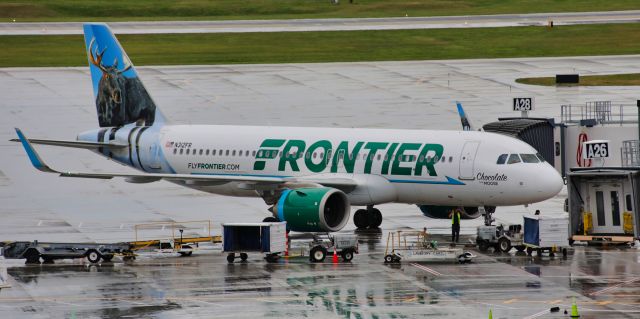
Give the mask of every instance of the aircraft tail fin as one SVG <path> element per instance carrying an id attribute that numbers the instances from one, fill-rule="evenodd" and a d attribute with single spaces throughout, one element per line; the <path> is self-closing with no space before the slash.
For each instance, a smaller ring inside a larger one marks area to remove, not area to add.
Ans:
<path id="1" fill-rule="evenodd" d="M 122 126 L 134 123 L 139 126 L 149 126 L 159 123 L 164 123 L 165 119 L 153 101 L 139 78 L 135 69 L 121 45 L 108 26 L 102 23 L 88 23 L 83 25 L 85 42 L 98 118 L 100 127 Z"/>

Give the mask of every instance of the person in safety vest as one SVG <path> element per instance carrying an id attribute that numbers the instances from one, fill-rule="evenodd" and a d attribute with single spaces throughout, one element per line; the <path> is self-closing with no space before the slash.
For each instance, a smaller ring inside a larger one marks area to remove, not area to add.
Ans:
<path id="1" fill-rule="evenodd" d="M 450 215 L 452 223 L 452 243 L 456 243 L 459 241 L 460 225 L 461 214 L 461 210 L 460 208 L 456 208 L 452 210 L 451 209 Z"/>

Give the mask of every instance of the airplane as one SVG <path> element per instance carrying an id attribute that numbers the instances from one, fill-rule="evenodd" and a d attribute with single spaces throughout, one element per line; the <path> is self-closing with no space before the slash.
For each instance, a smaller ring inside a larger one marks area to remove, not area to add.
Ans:
<path id="1" fill-rule="evenodd" d="M 118 177 L 133 183 L 149 183 L 162 180 L 209 193 L 230 196 L 261 197 L 272 214 L 263 221 L 286 221 L 290 230 L 305 232 L 332 232 L 341 230 L 348 222 L 352 206 L 363 207 L 354 211 L 353 222 L 358 229 L 380 227 L 383 214 L 374 206 L 386 203 L 404 203 L 418 205 L 425 215 L 435 218 L 447 218 L 447 209 L 463 207 L 463 218 L 479 218 L 478 207 L 491 211 L 497 206 L 528 204 L 545 200 L 556 195 L 563 186 L 562 177 L 531 146 L 520 140 L 499 134 L 475 131 L 287 127 L 210 125 L 181 125 L 171 123 L 156 106 L 138 76 L 136 70 L 115 36 L 105 23 L 83 24 L 86 49 L 92 81 L 99 127 L 80 133 L 75 140 L 29 139 L 16 127 L 17 135 L 33 166 L 41 171 L 68 177 L 107 179 Z M 34 149 L 33 144 L 49 145 L 87 149 L 136 170 L 131 173 L 68 172 L 55 169 L 46 164 Z"/>

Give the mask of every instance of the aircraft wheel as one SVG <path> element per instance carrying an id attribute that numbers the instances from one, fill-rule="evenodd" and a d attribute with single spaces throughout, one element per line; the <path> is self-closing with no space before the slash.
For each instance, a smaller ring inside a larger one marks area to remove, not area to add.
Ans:
<path id="1" fill-rule="evenodd" d="M 233 263 L 235 259 L 235 254 L 231 253 L 229 255 L 228 253 L 226 260 L 227 258 L 228 263 Z"/>
<path id="2" fill-rule="evenodd" d="M 373 229 L 373 228 L 377 228 L 381 225 L 382 221 L 382 216 L 381 211 L 375 208 L 370 209 L 372 210 L 367 211 L 367 212 L 369 219 L 369 227 Z"/>
<path id="3" fill-rule="evenodd" d="M 355 226 L 359 229 L 364 229 L 368 227 L 369 225 L 369 220 L 367 212 L 365 209 L 360 209 L 355 212 L 353 219 Z"/>
<path id="4" fill-rule="evenodd" d="M 489 244 L 488 242 L 484 240 L 480 240 L 478 243 L 478 249 L 482 252 L 486 252 L 489 248 Z"/>
<path id="5" fill-rule="evenodd" d="M 248 259 L 248 255 L 245 253 L 241 253 L 240 256 L 242 262 L 243 260 L 243 262 L 247 260 Z"/>

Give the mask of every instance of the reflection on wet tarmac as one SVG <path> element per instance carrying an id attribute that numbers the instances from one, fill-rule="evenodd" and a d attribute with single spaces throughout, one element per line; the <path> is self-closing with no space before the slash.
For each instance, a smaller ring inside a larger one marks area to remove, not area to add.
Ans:
<path id="1" fill-rule="evenodd" d="M 46 265 L 14 266 L 9 269 L 14 287 L 0 293 L 0 316 L 8 318 L 31 314 L 46 314 L 55 317 L 100 318 L 126 317 L 141 318 L 155 317 L 218 318 L 224 317 L 245 318 L 319 317 L 350 318 L 469 318 L 468 314 L 485 314 L 491 308 L 496 318 L 521 318 L 540 313 L 554 306 L 568 310 L 574 297 L 582 310 L 581 318 L 631 318 L 640 314 L 636 309 L 640 280 L 639 253 L 634 249 L 577 247 L 568 258 L 544 255 L 540 257 L 517 253 L 505 254 L 490 252 L 480 254 L 474 263 L 462 265 L 445 263 L 385 265 L 382 261 L 384 246 L 382 232 L 359 233 L 360 253 L 351 263 L 333 263 L 312 264 L 304 257 L 286 259 L 274 264 L 266 263 L 260 255 L 250 255 L 249 262 L 228 264 L 222 253 L 210 252 L 186 258 L 172 257 L 142 257 L 132 263 L 113 262 L 95 265 L 66 261 Z M 541 318 L 563 318 L 561 313 L 549 313 Z"/>

